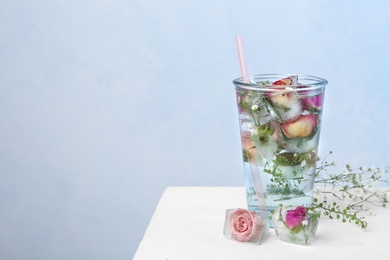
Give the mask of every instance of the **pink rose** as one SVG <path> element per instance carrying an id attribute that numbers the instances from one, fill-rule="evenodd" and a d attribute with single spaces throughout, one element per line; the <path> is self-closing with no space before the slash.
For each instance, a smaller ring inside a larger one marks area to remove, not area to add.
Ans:
<path id="1" fill-rule="evenodd" d="M 243 242 L 249 241 L 256 233 L 259 229 L 260 226 L 257 220 L 258 219 L 257 214 L 255 211 L 251 212 L 249 210 L 243 209 L 238 209 L 230 215 L 230 223 L 232 231 L 232 238 Z"/>
<path id="2" fill-rule="evenodd" d="M 324 99 L 324 94 L 322 93 L 315 96 L 315 92 L 311 90 L 299 90 L 300 95 L 308 96 L 307 97 L 302 99 L 302 104 L 304 109 L 311 111 L 314 109 L 319 110 L 321 110 L 323 105 Z M 302 85 L 297 88 L 305 88 L 309 86 L 307 86 Z"/>
<path id="3" fill-rule="evenodd" d="M 283 123 L 281 127 L 283 132 L 287 138 L 305 138 L 311 136 L 317 129 L 320 119 L 319 121 L 319 116 L 316 114 L 308 114 L 306 115 L 302 115 L 294 121 L 290 121 Z"/>
<path id="4" fill-rule="evenodd" d="M 303 105 L 305 109 L 309 110 L 312 108 L 319 110 L 321 110 L 322 106 L 323 106 L 324 96 L 323 94 L 320 95 L 312 97 L 309 97 L 302 100 Z"/>
<path id="5" fill-rule="evenodd" d="M 302 206 L 298 206 L 295 210 L 287 210 L 286 220 L 287 226 L 291 229 L 295 228 L 296 227 L 302 223 L 302 221 L 307 219 L 306 216 L 306 208 Z"/>
<path id="6" fill-rule="evenodd" d="M 294 88 L 288 86 L 291 86 L 293 82 L 294 81 L 290 78 L 284 78 L 286 79 L 279 80 L 273 83 L 272 85 L 267 88 L 272 91 L 266 93 L 266 95 L 271 103 L 275 106 L 279 108 L 287 109 L 290 108 L 297 106 L 301 106 L 298 95 L 295 91 L 290 91 Z"/>

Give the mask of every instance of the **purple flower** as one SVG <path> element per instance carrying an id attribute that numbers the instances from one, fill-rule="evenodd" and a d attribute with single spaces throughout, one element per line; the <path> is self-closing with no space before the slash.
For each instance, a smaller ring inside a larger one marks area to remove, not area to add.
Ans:
<path id="1" fill-rule="evenodd" d="M 286 220 L 287 226 L 291 229 L 295 228 L 296 227 L 301 224 L 303 220 L 306 220 L 306 208 L 302 206 L 298 206 L 296 209 L 292 210 L 287 210 Z"/>

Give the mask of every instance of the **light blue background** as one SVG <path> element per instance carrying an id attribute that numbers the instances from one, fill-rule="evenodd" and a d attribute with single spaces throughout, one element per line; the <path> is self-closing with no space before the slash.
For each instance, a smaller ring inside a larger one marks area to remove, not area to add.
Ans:
<path id="1" fill-rule="evenodd" d="M 347 162 L 357 166 L 384 166 L 390 164 L 389 133 L 390 4 L 386 1 L 270 1 L 94 0 L 86 1 L 0 0 L 0 259 L 132 259 L 164 188 L 175 185 L 244 186 L 237 114 L 232 79 L 240 76 L 234 36 L 239 33 L 243 34 L 250 73 L 267 73 L 272 72 L 310 74 L 328 79 L 320 149 L 321 156 L 331 150 L 341 166 Z"/>

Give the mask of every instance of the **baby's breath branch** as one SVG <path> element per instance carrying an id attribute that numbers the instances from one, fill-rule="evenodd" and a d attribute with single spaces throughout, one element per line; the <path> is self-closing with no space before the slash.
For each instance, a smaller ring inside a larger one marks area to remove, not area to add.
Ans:
<path id="1" fill-rule="evenodd" d="M 323 187 L 316 191 L 317 198 L 315 198 L 312 207 L 321 209 L 327 217 L 340 219 L 344 222 L 353 222 L 362 228 L 366 228 L 367 224 L 363 217 L 359 217 L 358 213 L 371 210 L 368 206 L 381 206 L 386 207 L 388 203 L 388 199 L 387 195 L 390 191 L 390 189 L 383 191 L 377 189 L 377 184 L 390 184 L 390 179 L 383 179 L 384 175 L 390 172 L 390 167 L 386 167 L 382 169 L 378 167 L 372 167 L 368 168 L 364 167 L 353 168 L 350 164 L 347 164 L 340 174 L 332 174 L 329 169 L 337 164 L 334 162 L 328 162 L 328 158 L 333 153 L 331 152 L 322 159 L 318 159 L 319 165 L 317 168 L 315 184 L 319 184 Z M 333 196 L 338 201 L 328 204 L 327 195 Z M 341 208 L 338 202 L 343 205 L 344 209 Z"/>

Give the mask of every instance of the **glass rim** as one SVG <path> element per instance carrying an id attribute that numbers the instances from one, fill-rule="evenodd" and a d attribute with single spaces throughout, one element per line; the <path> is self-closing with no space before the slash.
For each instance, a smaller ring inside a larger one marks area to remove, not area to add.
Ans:
<path id="1" fill-rule="evenodd" d="M 233 84 L 237 87 L 250 90 L 276 91 L 280 91 L 280 89 L 274 89 L 276 88 L 270 89 L 269 87 L 273 84 L 265 84 L 255 83 L 256 81 L 265 80 L 273 80 L 273 82 L 285 78 L 293 76 L 297 76 L 299 81 L 303 81 L 302 85 L 290 85 L 287 87 L 299 87 L 300 91 L 308 90 L 312 90 L 324 88 L 328 84 L 327 80 L 320 77 L 310 75 L 294 74 L 268 73 L 270 74 L 253 74 L 249 75 L 250 82 L 248 83 L 244 82 L 242 77 L 234 79 Z M 279 87 L 283 87 L 283 85 L 274 85 Z M 251 81 L 254 80 L 254 82 Z"/>

